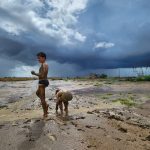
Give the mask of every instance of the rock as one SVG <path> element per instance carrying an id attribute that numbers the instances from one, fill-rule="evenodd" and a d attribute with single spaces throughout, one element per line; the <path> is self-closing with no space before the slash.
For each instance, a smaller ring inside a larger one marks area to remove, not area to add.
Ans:
<path id="1" fill-rule="evenodd" d="M 97 109 L 92 112 L 94 112 L 98 114 L 100 113 L 100 110 Z"/>
<path id="2" fill-rule="evenodd" d="M 24 124 L 31 122 L 31 119 L 29 119 L 25 121 Z"/>
<path id="3" fill-rule="evenodd" d="M 42 121 L 40 119 L 36 119 L 34 122 L 36 123 L 37 122 Z"/>
<path id="4" fill-rule="evenodd" d="M 81 131 L 85 132 L 85 130 L 84 130 L 80 128 L 76 130 Z"/>
<path id="5" fill-rule="evenodd" d="M 71 122 L 73 126 L 74 125 L 76 127 L 77 127 L 77 123 L 73 122 Z"/>
<path id="6" fill-rule="evenodd" d="M 75 109 L 79 109 L 79 106 L 77 105 L 73 108 Z"/>
<path id="7" fill-rule="evenodd" d="M 14 123 L 16 122 L 12 123 L 12 126 L 18 126 L 18 123 Z"/>
<path id="8" fill-rule="evenodd" d="M 52 141 L 56 141 L 57 139 L 57 137 L 56 136 L 51 134 L 47 134 L 48 138 Z"/>
<path id="9" fill-rule="evenodd" d="M 22 126 L 22 128 L 29 128 L 29 126 L 25 125 L 26 126 Z"/>
<path id="10" fill-rule="evenodd" d="M 119 138 L 114 138 L 115 140 L 120 141 L 122 140 Z"/>
<path id="11" fill-rule="evenodd" d="M 50 101 L 54 99 L 52 98 L 47 99 Z"/>
<path id="12" fill-rule="evenodd" d="M 77 120 L 81 119 L 85 119 L 85 117 L 83 116 L 79 117 L 81 116 L 74 118 Z"/>
<path id="13" fill-rule="evenodd" d="M 127 133 L 127 129 L 126 129 L 122 127 L 121 126 L 118 130 L 124 133 Z"/>
<path id="14" fill-rule="evenodd" d="M 32 142 L 36 140 L 32 138 L 30 138 L 29 141 L 33 141 Z"/>
<path id="15" fill-rule="evenodd" d="M 89 111 L 88 110 L 87 114 L 93 114 L 93 112 Z"/>
<path id="16" fill-rule="evenodd" d="M 150 135 L 145 138 L 147 141 L 150 141 Z"/>
<path id="17" fill-rule="evenodd" d="M 0 124 L 0 129 L 2 129 L 2 127 L 6 126 L 4 124 Z"/>
<path id="18" fill-rule="evenodd" d="M 25 110 L 31 110 L 31 108 L 25 108 Z"/>
<path id="19" fill-rule="evenodd" d="M 96 105 L 98 104 L 91 102 L 87 102 L 92 105 Z"/>
<path id="20" fill-rule="evenodd" d="M 87 148 L 97 147 L 95 145 L 88 145 Z"/>
<path id="21" fill-rule="evenodd" d="M 92 129 L 91 128 L 95 126 L 87 125 L 84 127 Z"/>

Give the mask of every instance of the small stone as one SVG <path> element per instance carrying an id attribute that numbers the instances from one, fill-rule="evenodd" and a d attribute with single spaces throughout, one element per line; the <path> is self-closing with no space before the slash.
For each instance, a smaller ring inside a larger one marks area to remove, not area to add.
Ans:
<path id="1" fill-rule="evenodd" d="M 81 119 L 85 119 L 85 117 L 81 116 L 82 117 L 77 117 L 76 120 Z"/>
<path id="2" fill-rule="evenodd" d="M 30 138 L 29 141 L 36 141 L 32 138 Z"/>
<path id="3" fill-rule="evenodd" d="M 87 125 L 84 127 L 92 129 L 91 128 L 95 126 Z"/>
<path id="4" fill-rule="evenodd" d="M 79 129 L 76 130 L 81 131 L 85 132 L 85 130 L 79 128 Z"/>
<path id="5" fill-rule="evenodd" d="M 88 111 L 87 114 L 93 114 L 93 112 Z"/>
<path id="6" fill-rule="evenodd" d="M 29 119 L 25 121 L 24 124 L 27 123 L 31 122 L 31 119 Z"/>
<path id="7" fill-rule="evenodd" d="M 120 131 L 124 133 L 127 133 L 127 129 L 120 127 L 122 128 L 117 129 Z"/>
<path id="8" fill-rule="evenodd" d="M 115 138 L 115 140 L 120 141 L 122 140 L 119 138 Z"/>
<path id="9" fill-rule="evenodd" d="M 0 126 L 0 130 L 1 129 L 6 125 L 1 124 Z"/>
<path id="10" fill-rule="evenodd" d="M 147 141 L 150 141 L 150 135 L 145 138 Z"/>

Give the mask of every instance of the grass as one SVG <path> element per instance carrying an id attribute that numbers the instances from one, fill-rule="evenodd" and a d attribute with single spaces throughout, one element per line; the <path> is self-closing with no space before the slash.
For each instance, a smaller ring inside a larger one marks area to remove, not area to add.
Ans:
<path id="1" fill-rule="evenodd" d="M 131 95 L 133 93 L 130 92 L 127 94 Z"/>
<path id="2" fill-rule="evenodd" d="M 99 99 L 109 99 L 110 98 L 109 95 L 105 94 L 95 94 L 95 98 L 96 97 Z"/>
<path id="3" fill-rule="evenodd" d="M 79 84 L 77 85 L 84 85 L 81 83 Z"/>
<path id="4" fill-rule="evenodd" d="M 103 95 L 102 99 L 110 99 L 108 97 L 104 96 Z"/>
<path id="5" fill-rule="evenodd" d="M 105 84 L 112 84 L 112 81 L 106 81 Z"/>
<path id="6" fill-rule="evenodd" d="M 5 78 L 0 78 L 0 81 L 6 82 L 7 81 L 23 81 L 36 80 L 38 78 L 25 77 L 3 77 Z"/>
<path id="7" fill-rule="evenodd" d="M 107 95 L 112 96 L 110 95 L 114 95 L 111 93 L 107 93 Z"/>
<path id="8" fill-rule="evenodd" d="M 95 93 L 94 96 L 99 99 L 102 99 L 103 97 L 105 98 L 108 97 L 104 95 L 106 94 L 103 94 Z"/>
<path id="9" fill-rule="evenodd" d="M 112 101 L 115 102 L 119 102 L 123 105 L 125 105 L 129 107 L 131 107 L 136 105 L 136 103 L 135 103 L 133 98 L 123 99 L 124 98 L 120 98 Z"/>
<path id="10" fill-rule="evenodd" d="M 150 75 L 146 75 L 144 76 L 138 77 L 137 76 L 136 81 L 150 81 Z"/>
<path id="11" fill-rule="evenodd" d="M 135 82 L 140 81 L 150 81 L 150 75 L 143 75 L 145 76 L 134 77 L 130 77 L 126 78 L 126 81 L 131 81 Z"/>
<path id="12" fill-rule="evenodd" d="M 94 86 L 101 86 L 103 85 L 99 83 L 95 83 L 97 84 L 94 84 Z"/>

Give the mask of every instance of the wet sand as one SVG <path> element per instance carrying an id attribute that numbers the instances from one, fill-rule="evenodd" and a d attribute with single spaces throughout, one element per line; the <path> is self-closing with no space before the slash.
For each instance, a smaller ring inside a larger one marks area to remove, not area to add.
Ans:
<path id="1" fill-rule="evenodd" d="M 50 81 L 50 85 L 46 90 L 46 99 L 50 106 L 48 120 L 42 120 L 42 110 L 39 99 L 35 96 L 36 85 L 36 81 L 1 82 L 0 83 L 0 149 L 7 150 L 31 150 L 86 150 L 149 150 L 150 148 L 150 87 L 149 82 L 133 82 L 113 81 L 87 80 L 83 81 L 79 80 L 70 80 L 66 81 L 61 80 L 57 81 Z M 68 117 L 57 115 L 55 113 L 54 93 L 56 88 L 60 88 L 64 90 L 69 90 L 73 93 L 74 97 L 69 106 L 69 115 Z M 118 99 L 131 99 L 135 105 L 130 107 L 121 103 Z"/>

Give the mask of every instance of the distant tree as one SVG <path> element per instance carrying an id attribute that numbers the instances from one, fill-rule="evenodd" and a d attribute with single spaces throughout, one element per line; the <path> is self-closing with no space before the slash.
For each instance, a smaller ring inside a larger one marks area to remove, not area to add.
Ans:
<path id="1" fill-rule="evenodd" d="M 99 75 L 95 73 L 91 73 L 89 76 L 90 79 L 95 79 L 99 77 Z"/>
<path id="2" fill-rule="evenodd" d="M 109 77 L 105 74 L 102 74 L 98 77 L 102 78 L 106 78 Z"/>

